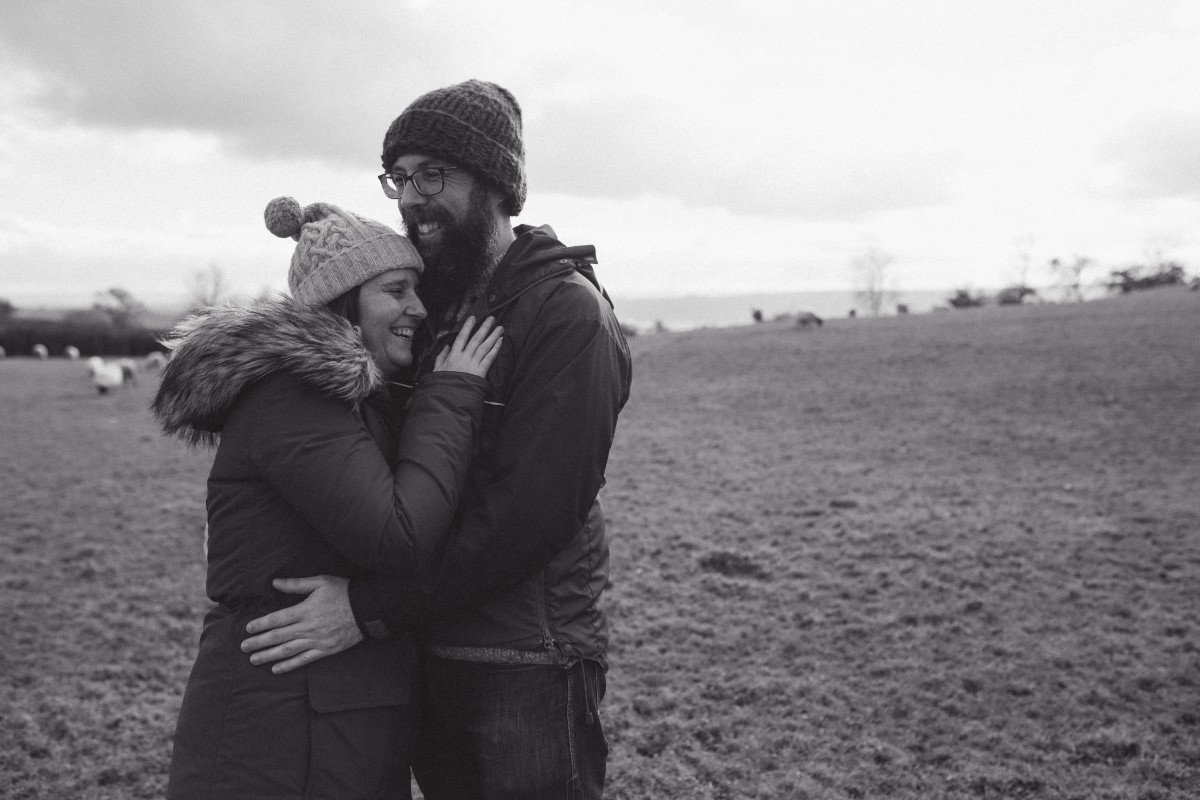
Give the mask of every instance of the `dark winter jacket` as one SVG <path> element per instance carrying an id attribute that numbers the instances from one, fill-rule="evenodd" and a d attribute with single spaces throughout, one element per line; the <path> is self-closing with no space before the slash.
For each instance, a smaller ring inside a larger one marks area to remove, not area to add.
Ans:
<path id="1" fill-rule="evenodd" d="M 268 665 L 253 666 L 239 648 L 249 620 L 303 599 L 274 591 L 271 579 L 327 574 L 351 577 L 373 571 L 412 578 L 433 553 L 457 506 L 481 411 L 484 380 L 457 372 L 426 375 L 413 395 L 405 429 L 397 437 L 380 376 L 351 325 L 331 313 L 282 300 L 247 309 L 209 309 L 180 326 L 153 407 L 165 430 L 192 442 L 219 442 L 208 484 L 209 545 L 207 591 L 215 606 L 206 617 L 198 656 L 185 693 L 176 732 L 168 797 L 359 798 L 405 796 L 414 728 L 415 648 L 408 634 L 364 643 L 288 674 L 275 676 Z"/>
<path id="2" fill-rule="evenodd" d="M 627 344 L 608 298 L 594 277 L 592 246 L 564 247 L 549 228 L 521 226 L 485 293 L 471 313 L 479 320 L 492 314 L 505 331 L 501 352 L 490 372 L 479 451 L 472 464 L 462 504 L 449 534 L 418 584 L 380 576 L 351 580 L 350 599 L 358 621 L 393 629 L 416 624 L 434 652 L 448 657 L 489 661 L 522 660 L 523 655 L 565 665 L 584 657 L 604 663 L 609 629 L 599 598 L 608 581 L 608 548 L 603 515 L 597 501 L 619 413 L 630 395 L 631 367 Z M 448 330 L 433 338 L 425 352 L 432 355 L 458 332 Z"/>

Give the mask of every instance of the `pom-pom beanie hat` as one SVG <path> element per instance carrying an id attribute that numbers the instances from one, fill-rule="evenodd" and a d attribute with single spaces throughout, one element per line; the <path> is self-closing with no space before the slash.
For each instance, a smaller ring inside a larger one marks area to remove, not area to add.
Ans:
<path id="1" fill-rule="evenodd" d="M 526 197 L 525 160 L 521 109 L 514 96 L 507 90 L 491 82 L 470 80 L 429 92 L 414 100 L 392 123 L 384 138 L 382 155 L 383 169 L 389 172 L 400 155 L 420 154 L 444 159 L 489 179 L 506 193 L 508 210 L 511 216 L 519 215 Z"/>
<path id="2" fill-rule="evenodd" d="M 392 269 L 407 268 L 422 272 L 423 263 L 414 245 L 406 238 L 382 223 L 362 217 L 327 203 L 315 203 L 303 208 L 294 198 L 281 197 L 270 201 L 264 213 L 266 228 L 281 238 L 291 237 L 298 242 L 292 258 L 288 276 L 289 291 L 296 300 L 307 305 L 325 305 L 356 286 Z"/>

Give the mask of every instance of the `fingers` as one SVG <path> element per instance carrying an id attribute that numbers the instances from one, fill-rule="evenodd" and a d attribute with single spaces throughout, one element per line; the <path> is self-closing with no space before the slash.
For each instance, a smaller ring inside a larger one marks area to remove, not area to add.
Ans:
<path id="1" fill-rule="evenodd" d="M 272 580 L 273 587 L 281 592 L 293 594 L 309 594 L 321 587 L 325 581 L 324 576 L 314 576 L 316 577 L 294 578 L 283 578 Z"/>
<path id="2" fill-rule="evenodd" d="M 296 624 L 302 620 L 300 605 L 288 607 L 253 620 L 246 625 L 246 633 L 255 634 Z M 328 580 L 326 576 L 272 580 L 272 585 L 279 591 L 292 594 L 310 594 L 325 585 Z M 248 648 L 243 645 L 243 650 L 258 649 L 261 645 Z"/>
<path id="3" fill-rule="evenodd" d="M 463 352 L 472 335 L 472 330 L 476 318 L 472 315 L 465 320 L 456 337 L 450 349 Z"/>
<path id="4" fill-rule="evenodd" d="M 298 633 L 298 621 L 286 625 L 282 624 L 262 629 L 266 632 L 261 632 L 242 641 L 240 648 L 243 652 L 250 653 L 279 645 L 297 637 Z M 250 623 L 247 627 L 248 632 L 254 633 L 250 628 L 257 623 L 268 624 L 272 621 L 268 616 Z"/>
<path id="5" fill-rule="evenodd" d="M 245 628 L 248 634 L 260 634 L 265 632 L 279 629 L 296 624 L 302 620 L 301 613 L 297 610 L 299 606 L 291 606 L 250 621 Z M 258 647 L 247 648 L 243 646 L 243 650 L 247 652 L 251 649 L 258 649 Z"/>
<path id="6" fill-rule="evenodd" d="M 476 355 L 483 343 L 495 327 L 495 318 L 490 316 L 481 323 L 478 328 L 474 329 L 475 318 L 471 316 L 466 319 L 461 327 L 451 348 L 452 352 L 461 353 L 471 359 L 476 359 Z"/>
<path id="7" fill-rule="evenodd" d="M 502 338 L 503 328 L 496 327 L 486 339 L 480 345 L 479 352 L 484 354 L 480 362 L 480 368 L 485 375 L 499 355 Z"/>
<path id="8" fill-rule="evenodd" d="M 308 650 L 313 648 L 314 644 L 309 638 L 295 638 L 264 650 L 252 654 L 249 659 L 252 664 L 258 665 L 293 657 Z"/>
<path id="9" fill-rule="evenodd" d="M 496 324 L 495 318 L 489 316 L 476 329 L 474 325 L 474 317 L 468 317 L 458 332 L 452 345 L 437 355 L 434 362 L 434 371 L 457 371 L 485 377 L 489 368 L 496 359 L 503 339 L 504 328 Z"/>
<path id="10" fill-rule="evenodd" d="M 282 644 L 265 651 L 253 654 L 249 660 L 253 665 L 261 665 L 276 661 L 281 662 L 271 666 L 274 674 L 282 674 L 304 666 L 333 653 L 322 648 L 319 644 L 307 639 L 297 639 Z"/>
<path id="11" fill-rule="evenodd" d="M 490 316 L 481 323 L 479 327 L 470 337 L 464 350 L 469 354 L 473 354 L 480 350 L 481 345 L 485 342 L 494 329 L 499 330 L 495 325 L 495 318 Z M 460 335 L 468 329 L 465 324 L 463 331 L 460 331 Z M 469 318 L 468 323 L 473 322 Z"/>
<path id="12" fill-rule="evenodd" d="M 283 674 L 292 671 L 322 658 L 329 654 L 315 649 L 311 649 L 299 655 L 272 666 L 272 672 L 275 674 Z"/>

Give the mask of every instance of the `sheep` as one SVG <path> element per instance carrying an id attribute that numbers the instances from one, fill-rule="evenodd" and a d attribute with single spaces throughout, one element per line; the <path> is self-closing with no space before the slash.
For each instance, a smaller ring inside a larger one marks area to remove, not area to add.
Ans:
<path id="1" fill-rule="evenodd" d="M 124 383 L 137 384 L 136 377 L 137 366 L 135 361 L 130 358 L 123 358 L 118 360 L 114 363 L 121 369 Z"/>
<path id="2" fill-rule="evenodd" d="M 0 346 L 0 361 L 4 360 L 7 354 L 5 348 L 2 346 Z"/>
<path id="3" fill-rule="evenodd" d="M 78 348 L 72 345 L 69 345 L 64 348 L 64 354 L 69 360 L 74 361 L 79 360 L 81 354 Z"/>
<path id="4" fill-rule="evenodd" d="M 104 362 L 101 358 L 93 356 L 86 361 L 93 382 L 99 394 L 107 394 L 109 390 L 118 388 L 128 383 L 136 383 L 134 364 L 130 359 L 123 359 L 113 362 Z"/>
<path id="5" fill-rule="evenodd" d="M 31 352 L 33 356 L 41 360 L 46 360 L 49 356 L 48 348 L 44 345 L 39 343 L 34 345 L 31 349 Z"/>
<path id="6" fill-rule="evenodd" d="M 811 324 L 819 327 L 823 325 L 823 320 L 818 316 L 811 312 L 805 311 L 798 314 L 796 320 L 797 326 L 806 328 Z"/>
<path id="7" fill-rule="evenodd" d="M 161 351 L 152 351 L 146 357 L 143 363 L 143 369 L 148 371 L 151 370 L 159 371 L 165 366 L 167 359 L 166 354 Z"/>

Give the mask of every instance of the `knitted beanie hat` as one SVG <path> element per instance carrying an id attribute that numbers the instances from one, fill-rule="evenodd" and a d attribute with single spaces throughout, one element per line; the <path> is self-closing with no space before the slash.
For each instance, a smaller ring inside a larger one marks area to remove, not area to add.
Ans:
<path id="1" fill-rule="evenodd" d="M 289 268 L 288 285 L 294 298 L 305 305 L 324 305 L 359 285 L 391 269 L 408 268 L 421 272 L 424 265 L 414 245 L 406 238 L 382 223 L 364 218 L 327 203 L 314 203 L 304 208 L 292 197 L 279 197 L 269 202 L 264 213 L 266 227 L 277 236 L 294 238 L 298 243 Z"/>
<path id="2" fill-rule="evenodd" d="M 521 109 L 514 96 L 507 90 L 491 82 L 469 80 L 462 83 L 431 91 L 413 101 L 392 123 L 385 136 L 382 155 L 383 169 L 388 172 L 401 155 L 420 154 L 445 159 L 485 177 L 499 186 L 507 194 L 509 214 L 515 217 L 521 212 L 526 196 L 525 162 Z"/>

